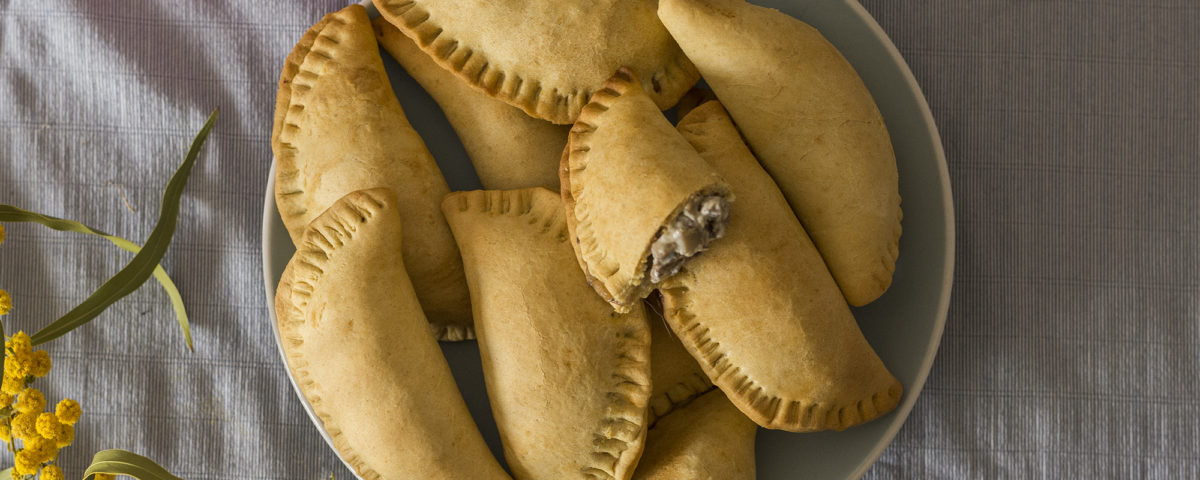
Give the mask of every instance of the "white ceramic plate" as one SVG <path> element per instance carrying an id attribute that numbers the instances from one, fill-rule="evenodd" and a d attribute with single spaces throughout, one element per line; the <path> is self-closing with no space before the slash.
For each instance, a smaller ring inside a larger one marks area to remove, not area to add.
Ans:
<path id="1" fill-rule="evenodd" d="M 786 12 L 818 28 L 850 61 L 873 94 L 889 128 L 897 158 L 904 217 L 899 259 L 891 289 L 871 305 L 853 310 L 865 336 L 906 390 L 898 409 L 866 425 L 839 432 L 798 434 L 760 429 L 757 441 L 758 478 L 766 480 L 804 478 L 852 479 L 860 477 L 880 455 L 906 419 L 925 382 L 940 341 L 948 307 L 953 267 L 954 235 L 951 190 L 942 145 L 924 97 L 901 56 L 879 26 L 855 0 L 751 0 Z M 481 187 L 459 142 L 437 105 L 385 52 L 383 58 L 394 88 L 411 122 L 427 143 L 453 190 L 469 190 Z M 443 343 L 442 347 L 459 386 L 492 451 L 501 459 L 502 453 L 485 392 L 476 342 Z M 265 192 L 263 215 L 263 276 L 273 330 L 275 286 L 294 250 L 274 204 L 274 165 Z M 298 389 L 299 398 L 324 437 L 330 441 Z"/>

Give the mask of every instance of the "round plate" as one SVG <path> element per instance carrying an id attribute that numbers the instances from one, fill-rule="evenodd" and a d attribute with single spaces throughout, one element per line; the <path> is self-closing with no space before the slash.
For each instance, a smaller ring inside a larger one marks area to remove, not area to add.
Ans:
<path id="1" fill-rule="evenodd" d="M 942 335 L 952 282 L 954 241 L 953 214 L 950 186 L 942 145 L 924 97 L 902 57 L 872 17 L 855 0 L 753 0 L 799 18 L 820 30 L 850 61 L 873 94 L 887 124 L 896 155 L 904 214 L 900 253 L 891 288 L 879 300 L 853 311 L 866 338 L 906 389 L 898 409 L 873 422 L 841 432 L 798 434 L 760 429 L 757 439 L 758 479 L 793 479 L 799 471 L 809 478 L 859 478 L 879 456 L 905 421 L 925 382 Z M 438 162 L 452 190 L 479 189 L 479 182 L 459 141 L 435 102 L 385 53 L 381 54 L 396 93 L 415 129 L 420 133 Z M 474 341 L 441 344 L 469 408 L 493 452 L 502 459 L 502 451 L 486 397 L 477 347 Z M 274 314 L 275 287 L 294 249 L 274 203 L 274 164 L 264 198 L 262 247 L 265 289 L 277 346 L 280 342 Z M 314 423 L 321 428 L 306 400 L 295 390 Z"/>

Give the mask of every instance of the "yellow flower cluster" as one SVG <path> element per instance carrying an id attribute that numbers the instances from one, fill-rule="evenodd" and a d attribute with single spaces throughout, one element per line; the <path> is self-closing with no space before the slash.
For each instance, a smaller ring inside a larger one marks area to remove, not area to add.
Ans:
<path id="1" fill-rule="evenodd" d="M 51 370 L 51 361 L 47 352 L 33 350 L 30 337 L 23 332 L 18 332 L 5 341 L 5 356 L 3 382 L 0 386 L 0 411 L 8 415 L 0 421 L 0 437 L 9 444 L 9 448 L 14 454 L 13 479 L 27 479 L 41 472 L 41 480 L 63 479 L 62 469 L 53 463 L 60 449 L 72 443 L 74 438 L 74 427 L 83 413 L 78 402 L 66 398 L 56 405 L 53 412 L 45 412 L 47 402 L 42 392 L 28 385 L 35 379 L 45 375 Z"/>
<path id="2" fill-rule="evenodd" d="M 11 298 L 8 292 L 0 288 L 0 316 L 5 315 L 11 310 L 12 306 Z M 3 242 L 5 235 L 4 227 L 0 223 L 0 243 Z"/>

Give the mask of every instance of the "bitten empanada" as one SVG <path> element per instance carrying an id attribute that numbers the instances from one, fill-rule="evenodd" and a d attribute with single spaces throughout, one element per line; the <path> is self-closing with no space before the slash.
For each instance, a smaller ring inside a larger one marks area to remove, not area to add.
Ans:
<path id="1" fill-rule="evenodd" d="M 438 65 L 434 60 L 394 26 L 381 17 L 373 20 L 378 41 L 432 97 L 438 104 L 461 141 L 484 188 L 492 191 L 540 186 L 555 190 L 559 189 L 558 166 L 561 153 L 566 143 L 569 126 L 557 125 L 531 117 L 519 109 L 476 90 L 462 79 Z"/>
<path id="2" fill-rule="evenodd" d="M 829 271 L 777 187 L 753 157 L 718 101 L 699 106 L 678 123 L 680 132 L 739 194 L 739 207 L 732 215 L 726 237 L 661 285 L 665 315 L 673 329 L 713 381 L 746 416 L 763 427 L 793 431 L 839 430 L 866 422 L 893 410 L 900 400 L 902 388 L 864 338 Z"/>
<path id="3" fill-rule="evenodd" d="M 668 327 L 665 320 L 659 313 L 662 309 L 660 299 L 655 295 L 646 301 L 650 311 L 648 315 L 651 328 L 651 391 L 649 424 L 652 428 L 658 420 L 678 407 L 715 388 L 695 359 L 686 351 L 680 341 Z"/>
<path id="4" fill-rule="evenodd" d="M 723 103 L 766 170 L 771 174 L 820 252 L 849 304 L 861 306 L 879 297 L 891 284 L 901 232 L 901 214 L 897 166 L 887 129 L 872 96 L 851 65 L 815 28 L 776 10 L 752 5 L 740 0 L 660 0 L 658 15 Z"/>
<path id="5" fill-rule="evenodd" d="M 339 453 L 361 479 L 508 479 L 486 445 L 471 417 L 419 305 L 397 246 L 401 241 L 401 207 L 392 191 L 383 188 L 351 192 L 310 223 L 297 242 L 297 251 L 282 275 L 275 301 L 282 346 L 297 387 L 303 393 Z"/>
<path id="6" fill-rule="evenodd" d="M 516 479 L 629 479 L 642 451 L 647 426 L 647 404 L 650 393 L 650 331 L 642 308 L 620 315 L 594 294 L 580 270 L 568 241 L 560 196 L 541 187 L 526 190 L 456 192 L 447 197 L 442 206 L 462 251 L 471 291 L 485 382 L 508 465 Z"/>
<path id="7" fill-rule="evenodd" d="M 559 172 L 568 225 L 579 261 L 593 288 L 618 311 L 627 311 L 648 295 L 658 283 L 674 274 L 686 261 L 707 248 L 711 241 L 723 235 L 733 197 L 726 183 L 675 130 L 643 90 L 633 73 L 622 68 L 595 93 L 572 129 Z"/>
<path id="8" fill-rule="evenodd" d="M 733 406 L 721 391 L 715 389 L 684 405 L 660 420 L 649 432 L 646 448 L 633 478 L 637 480 L 754 480 L 756 476 L 755 451 L 755 437 L 758 427 Z"/>
<path id="9" fill-rule="evenodd" d="M 697 81 L 698 74 L 656 17 L 654 0 L 607 0 L 599 2 L 576 0 L 373 0 L 383 16 L 411 38 L 443 67 L 453 72 L 477 89 L 523 110 L 530 115 L 559 124 L 572 124 L 595 90 L 619 67 L 629 67 L 644 79 L 644 85 L 660 108 L 667 109 Z"/>
<path id="10" fill-rule="evenodd" d="M 442 198 L 450 189 L 421 138 L 408 122 L 385 73 L 372 30 L 364 8 L 354 4 L 327 16 L 303 37 L 286 63 L 281 75 L 276 114 L 277 135 L 272 144 L 277 161 L 275 196 L 281 216 L 294 242 L 298 243 L 306 225 L 343 195 L 366 188 L 385 187 L 393 189 L 404 207 L 400 210 L 405 223 L 403 255 L 421 304 L 440 340 L 460 340 L 472 337 L 469 298 L 458 252 L 439 207 Z"/>

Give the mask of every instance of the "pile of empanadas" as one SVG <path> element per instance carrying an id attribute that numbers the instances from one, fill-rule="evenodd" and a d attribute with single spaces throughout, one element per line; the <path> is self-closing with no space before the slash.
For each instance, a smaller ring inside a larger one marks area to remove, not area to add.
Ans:
<path id="1" fill-rule="evenodd" d="M 894 410 L 903 390 L 863 337 L 849 307 L 877 299 L 889 287 L 898 250 L 901 219 L 895 158 L 879 110 L 853 68 L 816 30 L 784 14 L 735 0 L 374 0 L 382 16 L 372 21 L 358 4 L 328 15 L 310 29 L 287 58 L 280 78 L 272 139 L 276 162 L 276 203 L 297 249 L 281 280 L 274 303 L 288 368 L 342 457 L 362 479 L 474 479 L 511 478 L 485 446 L 435 342 L 477 339 L 489 398 L 512 479 L 752 479 L 756 426 L 799 432 L 849 428 Z M 383 69 L 379 43 L 435 98 L 458 134 L 486 190 L 452 193 L 423 141 L 410 124 Z M 674 106 L 680 120 L 673 124 L 661 110 Z M 714 92 L 691 89 L 702 76 Z"/>

